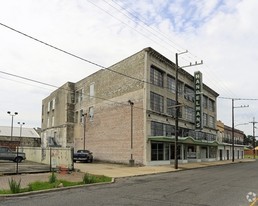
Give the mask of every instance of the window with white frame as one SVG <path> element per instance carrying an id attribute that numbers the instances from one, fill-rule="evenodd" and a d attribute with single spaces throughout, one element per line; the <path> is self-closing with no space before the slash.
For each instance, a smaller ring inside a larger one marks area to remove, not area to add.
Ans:
<path id="1" fill-rule="evenodd" d="M 213 112 L 215 111 L 215 102 L 211 99 L 209 99 L 208 102 L 208 109 Z"/>
<path id="2" fill-rule="evenodd" d="M 208 115 L 205 113 L 203 113 L 203 126 L 208 126 Z"/>
<path id="3" fill-rule="evenodd" d="M 164 111 L 164 100 L 163 96 L 160 95 L 152 92 L 150 94 L 150 103 L 151 109 L 157 112 L 163 113 Z"/>
<path id="4" fill-rule="evenodd" d="M 185 99 L 190 100 L 188 101 L 194 102 L 195 95 L 194 90 L 194 89 L 186 85 L 185 84 L 184 91 L 184 95 Z"/>
<path id="5" fill-rule="evenodd" d="M 173 92 L 171 93 L 175 93 L 176 89 L 176 87 L 175 78 L 171 76 L 168 75 L 167 78 L 167 85 L 168 91 Z"/>
<path id="6" fill-rule="evenodd" d="M 183 82 L 179 81 L 178 82 L 178 93 L 179 95 L 183 95 L 183 84 L 184 86 Z"/>
<path id="7" fill-rule="evenodd" d="M 209 116 L 209 127 L 214 128 L 215 128 L 215 118 L 213 116 Z"/>
<path id="8" fill-rule="evenodd" d="M 208 97 L 203 95 L 202 102 L 203 100 L 203 108 L 206 109 L 208 108 Z"/>
<path id="9" fill-rule="evenodd" d="M 163 87 L 163 72 L 157 68 L 153 66 L 151 66 L 150 73 L 150 81 L 151 83 L 160 87 Z"/>
<path id="10" fill-rule="evenodd" d="M 195 110 L 191 107 L 185 106 L 185 119 L 191 122 L 194 122 L 195 120 Z"/>
<path id="11" fill-rule="evenodd" d="M 164 129 L 163 124 L 158 122 L 152 121 L 151 124 L 151 136 L 163 136 L 164 134 Z"/>
<path id="12" fill-rule="evenodd" d="M 167 114 L 175 117 L 176 115 L 176 109 L 178 106 L 179 113 L 178 115 L 180 116 L 177 116 L 181 118 L 182 116 L 182 107 L 178 105 L 176 105 L 176 101 L 171 99 L 167 98 Z"/>

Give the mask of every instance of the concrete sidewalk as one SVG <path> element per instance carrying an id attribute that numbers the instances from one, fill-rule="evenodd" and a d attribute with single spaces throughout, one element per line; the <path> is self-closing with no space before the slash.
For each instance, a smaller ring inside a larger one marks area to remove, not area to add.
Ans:
<path id="1" fill-rule="evenodd" d="M 203 167 L 214 166 L 229 164 L 233 164 L 245 162 L 249 162 L 256 161 L 253 159 L 243 159 L 241 160 L 235 160 L 233 163 L 232 160 L 220 161 L 207 162 L 193 163 L 179 164 L 178 166 L 178 170 L 174 169 L 174 164 L 169 165 L 149 166 L 140 166 L 130 167 L 127 165 L 114 164 L 102 163 L 91 163 L 93 164 L 77 163 L 75 164 L 75 168 L 80 170 L 82 172 L 87 172 L 91 174 L 99 175 L 103 175 L 115 178 L 144 175 L 161 173 L 168 172 L 172 172 L 190 169 L 201 168 Z"/>
<path id="2" fill-rule="evenodd" d="M 234 164 L 244 162 L 249 162 L 256 161 L 253 159 L 244 159 L 242 160 L 237 160 L 233 163 L 231 160 L 225 161 L 206 162 L 196 163 L 179 164 L 179 169 L 174 169 L 174 165 L 149 166 L 140 166 L 130 167 L 127 165 L 116 164 L 102 163 L 97 162 L 95 163 L 75 163 L 75 168 L 77 172 L 73 172 L 70 174 L 57 174 L 57 178 L 69 181 L 77 182 L 78 181 L 82 181 L 83 177 L 86 172 L 92 174 L 99 175 L 103 175 L 116 178 L 135 176 L 153 174 L 168 172 L 172 172 L 198 168 L 212 166 L 229 164 Z M 12 178 L 17 181 L 21 180 L 21 188 L 27 187 L 29 183 L 37 181 L 48 181 L 49 177 L 52 173 L 38 173 L 36 174 L 28 174 L 16 175 L 0 176 L 0 190 L 9 189 L 9 185 L 8 181 Z"/>

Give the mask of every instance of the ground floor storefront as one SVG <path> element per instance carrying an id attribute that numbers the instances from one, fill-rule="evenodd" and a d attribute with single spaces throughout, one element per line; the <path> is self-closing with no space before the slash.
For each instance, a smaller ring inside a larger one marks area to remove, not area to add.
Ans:
<path id="1" fill-rule="evenodd" d="M 216 142 L 218 141 L 204 141 L 196 140 L 190 137 L 180 138 L 179 137 L 177 147 L 177 158 L 179 163 L 202 162 L 222 160 L 227 160 L 232 159 L 232 145 L 221 143 Z M 173 139 L 165 138 L 160 138 L 154 137 L 149 142 L 149 154 L 148 158 L 147 165 L 154 165 L 173 164 L 175 159 L 175 144 Z M 244 159 L 244 147 L 239 145 L 234 147 L 234 152 L 235 150 L 234 157 L 236 159 Z"/>

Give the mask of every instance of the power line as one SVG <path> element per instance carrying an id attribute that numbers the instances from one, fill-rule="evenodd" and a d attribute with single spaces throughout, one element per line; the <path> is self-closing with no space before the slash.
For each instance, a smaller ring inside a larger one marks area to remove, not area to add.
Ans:
<path id="1" fill-rule="evenodd" d="M 121 75 L 135 80 L 138 81 L 145 83 L 152 84 L 151 82 L 148 82 L 131 76 L 124 74 L 120 72 L 115 71 L 109 68 L 107 68 L 101 65 L 91 61 L 79 56 L 65 50 L 52 45 L 36 38 L 31 36 L 32 35 L 25 34 L 25 33 L 20 31 L 0 22 L 0 25 L 5 27 L 24 36 L 38 42 L 54 49 L 71 56 L 75 58 L 79 59 L 86 62 L 101 68 L 115 73 Z M 52 85 L 46 85 L 49 86 L 54 86 Z M 252 100 L 250 99 L 245 99 L 248 100 Z M 16 75 L 11 74 L 14 76 Z M 55 85 L 54 87 L 56 87 Z M 166 88 L 165 86 L 164 88 Z"/>
<path id="2" fill-rule="evenodd" d="M 233 100 L 231 99 L 238 100 L 245 100 L 250 101 L 248 100 L 253 101 L 258 101 L 258 99 L 256 98 L 242 98 L 228 97 L 220 97 L 220 96 L 217 98 L 224 99 L 228 99 Z"/>
<path id="3" fill-rule="evenodd" d="M 65 88 L 61 86 L 62 87 L 59 87 L 55 85 L 50 84 L 39 81 L 29 78 L 17 75 L 2 71 L 0 71 L 0 73 L 10 76 L 11 76 L 22 79 L 28 81 L 40 84 L 47 86 L 53 87 L 59 89 L 74 93 L 74 90 L 72 90 Z M 121 102 L 113 101 L 109 99 L 103 98 L 101 97 L 88 95 L 84 93 L 81 93 L 85 96 L 89 96 L 87 97 L 99 99 L 113 103 L 122 104 L 124 104 L 124 102 Z M 142 109 L 144 108 L 136 107 L 134 108 Z M 127 102 L 126 106 L 128 104 Z"/>
<path id="4" fill-rule="evenodd" d="M 109 3 L 105 0 L 106 4 L 107 4 L 115 9 L 119 12 L 126 16 L 127 18 L 137 24 L 139 23 L 133 19 L 135 19 L 139 20 L 141 22 L 147 27 L 149 28 L 148 31 L 150 31 L 149 29 L 162 35 L 164 38 L 160 38 L 160 36 L 152 32 L 149 33 L 151 33 L 160 40 L 165 43 L 171 42 L 175 45 L 182 48 L 182 47 L 174 42 L 163 33 L 158 30 L 158 31 L 155 29 L 151 27 L 146 23 L 146 19 L 145 19 L 140 15 L 136 15 L 133 13 L 135 11 L 131 9 L 133 11 L 133 12 L 131 12 L 120 4 L 113 0 L 112 2 L 119 6 L 121 9 L 127 12 L 128 12 L 129 15 L 126 14 L 125 14 L 120 10 L 119 10 L 111 4 Z M 222 81 L 219 85 L 220 88 L 225 91 L 229 94 L 229 93 L 233 93 L 226 87 Z M 103 11 L 107 13 L 114 18 L 116 18 L 117 19 L 114 15 L 107 11 L 94 4 L 95 6 L 99 8 Z M 213 84 L 215 88 L 218 87 L 217 81 L 216 83 L 213 83 L 214 77 L 212 77 L 209 82 Z M 216 72 L 215 74 L 212 69 L 209 69 L 213 74 L 213 76 L 216 76 Z M 178 51 L 179 51 L 177 48 L 169 43 L 170 47 L 171 46 Z M 199 58 L 193 54 L 194 53 L 189 52 L 189 54 L 190 54 L 196 58 Z M 189 59 L 194 59 L 188 55 L 187 56 Z M 139 33 L 135 28 L 130 27 Z M 118 20 L 123 23 L 120 19 L 119 18 Z M 147 30 L 147 29 L 142 26 L 141 27 L 143 28 Z M 188 61 L 184 58 L 181 59 L 183 59 L 186 61 Z M 133 18 L 132 18 L 129 16 L 130 14 Z M 151 40 L 148 36 L 146 37 Z M 165 39 L 167 40 L 169 41 L 165 41 Z M 226 91 L 230 91 L 231 92 L 228 93 L 229 92 Z M 129 24 L 124 23 L 127 25 Z M 160 45 L 163 47 L 165 46 Z M 210 75 L 206 76 L 209 77 L 209 76 Z M 144 20 L 141 19 L 143 18 Z M 188 60 L 190 61 L 192 60 Z M 208 66 L 206 67 L 208 68 Z"/>

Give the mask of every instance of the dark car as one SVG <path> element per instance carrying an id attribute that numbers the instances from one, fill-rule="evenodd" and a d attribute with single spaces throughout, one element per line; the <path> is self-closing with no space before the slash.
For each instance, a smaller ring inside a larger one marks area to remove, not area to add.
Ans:
<path id="1" fill-rule="evenodd" d="M 80 161 L 87 162 L 91 162 L 89 163 L 93 162 L 93 156 L 92 152 L 91 152 L 88 150 L 78 150 L 75 154 L 74 152 L 73 158 L 73 162 Z"/>

